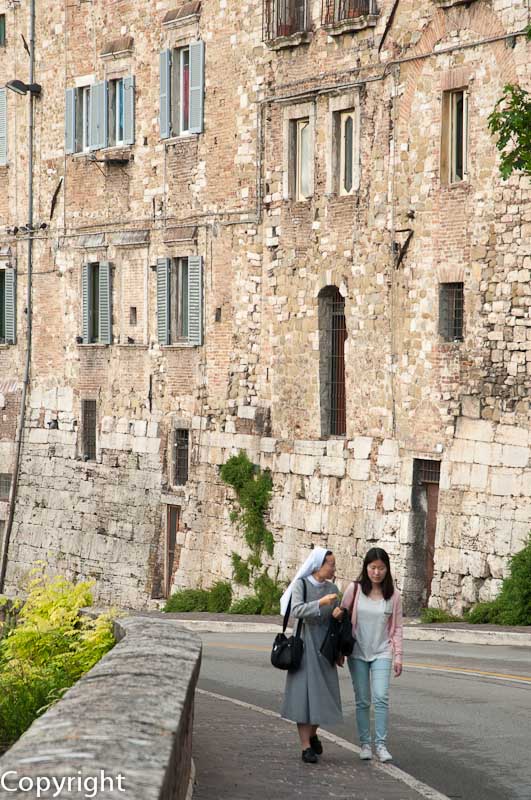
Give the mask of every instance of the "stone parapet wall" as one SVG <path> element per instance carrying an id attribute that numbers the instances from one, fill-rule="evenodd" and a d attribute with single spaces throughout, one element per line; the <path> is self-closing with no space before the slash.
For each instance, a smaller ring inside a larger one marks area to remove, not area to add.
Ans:
<path id="1" fill-rule="evenodd" d="M 116 623 L 118 644 L 56 704 L 37 720 L 0 760 L 0 775 L 4 775 L 9 796 L 15 799 L 28 797 L 27 782 L 17 789 L 21 777 L 32 781 L 35 788 L 37 778 L 61 781 L 66 779 L 59 796 L 66 798 L 88 796 L 122 798 L 126 800 L 183 800 L 188 796 L 191 775 L 193 700 L 201 662 L 201 642 L 195 635 L 180 628 L 176 622 L 127 617 Z M 101 786 L 102 771 L 108 782 Z M 97 779 L 97 783 L 85 783 L 87 779 Z M 78 790 L 78 779 L 86 789 Z M 95 784 L 98 788 L 97 794 L 92 794 Z M 52 797 L 49 791 L 40 796 Z"/>

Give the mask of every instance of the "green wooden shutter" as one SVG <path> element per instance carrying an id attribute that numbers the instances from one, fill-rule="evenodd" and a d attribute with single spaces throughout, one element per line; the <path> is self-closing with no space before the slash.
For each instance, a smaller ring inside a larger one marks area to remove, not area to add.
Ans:
<path id="1" fill-rule="evenodd" d="M 7 114 L 7 89 L 0 89 L 0 165 L 5 166 L 7 163 L 7 129 L 8 125 Z"/>
<path id="2" fill-rule="evenodd" d="M 65 154 L 71 154 L 76 152 L 76 88 L 71 88 L 66 90 L 65 99 Z"/>
<path id="3" fill-rule="evenodd" d="M 90 290 L 92 265 L 88 263 L 82 266 L 82 332 L 83 344 L 90 344 L 91 320 L 91 313 Z"/>
<path id="4" fill-rule="evenodd" d="M 201 256 L 190 256 L 188 259 L 188 340 L 190 344 L 198 346 L 202 345 L 203 321 L 203 282 L 202 278 L 203 268 L 203 260 Z"/>
<path id="5" fill-rule="evenodd" d="M 9 344 L 16 344 L 16 271 L 10 267 L 5 270 L 5 341 Z"/>
<path id="6" fill-rule="evenodd" d="M 160 135 L 162 139 L 171 137 L 171 50 L 165 50 L 160 53 Z"/>
<path id="7" fill-rule="evenodd" d="M 157 260 L 157 322 L 158 342 L 162 345 L 166 345 L 170 343 L 169 327 L 170 301 L 170 273 L 171 263 L 169 258 L 162 258 Z"/>
<path id="8" fill-rule="evenodd" d="M 107 81 L 103 81 L 93 85 L 90 90 L 90 150 L 95 150 L 107 147 L 108 141 L 108 88 Z"/>
<path id="9" fill-rule="evenodd" d="M 134 144 L 135 138 L 135 80 L 134 76 L 129 76 L 124 78 L 123 82 L 124 98 L 124 144 L 129 145 Z"/>
<path id="10" fill-rule="evenodd" d="M 201 133 L 203 130 L 203 109 L 204 87 L 204 44 L 201 40 L 190 44 L 189 48 L 190 66 L 190 104 L 189 131 L 192 133 Z"/>
<path id="11" fill-rule="evenodd" d="M 99 267 L 99 342 L 103 344 L 112 344 L 112 296 L 111 273 L 111 266 L 109 262 L 100 262 Z"/>

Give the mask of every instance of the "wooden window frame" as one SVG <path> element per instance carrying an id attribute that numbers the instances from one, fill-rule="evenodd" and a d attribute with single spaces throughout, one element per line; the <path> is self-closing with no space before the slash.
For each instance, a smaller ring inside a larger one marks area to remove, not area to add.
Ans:
<path id="1" fill-rule="evenodd" d="M 339 157 L 339 196 L 349 196 L 355 193 L 357 189 L 357 180 L 356 169 L 358 138 L 357 134 L 358 116 L 356 108 L 338 112 L 339 132 L 339 145 L 338 149 Z M 346 170 L 346 156 L 347 152 L 345 138 L 346 140 L 346 128 L 347 120 L 351 120 L 352 124 L 351 163 L 351 188 L 347 190 L 345 186 Z"/>
<path id="2" fill-rule="evenodd" d="M 175 486 L 185 486 L 189 479 L 190 437 L 190 432 L 189 428 L 177 427 L 173 429 L 172 444 L 172 484 Z M 186 442 L 185 446 L 180 446 L 179 439 Z M 182 460 L 182 453 L 184 450 L 185 456 Z M 181 462 L 178 461 L 181 455 Z"/>
<path id="3" fill-rule="evenodd" d="M 109 130 L 109 146 L 123 147 L 125 144 L 125 93 L 124 76 L 108 80 L 108 108 Z M 120 119 L 121 121 L 121 137 L 120 134 Z"/>
<path id="4" fill-rule="evenodd" d="M 188 265 L 188 257 L 177 257 L 171 259 L 170 278 L 170 302 L 169 311 L 170 323 L 169 338 L 170 344 L 188 341 L 189 321 L 188 294 L 189 268 Z"/>
<path id="5" fill-rule="evenodd" d="M 466 183 L 469 177 L 469 108 L 470 104 L 468 87 L 457 87 L 443 92 L 442 109 L 441 140 L 441 183 L 451 186 Z M 458 141 L 457 118 L 457 101 L 462 95 L 463 105 L 462 130 L 461 141 Z M 457 174 L 457 162 L 459 151 L 462 159 L 462 177 Z"/>
<path id="6" fill-rule="evenodd" d="M 82 456 L 84 461 L 97 461 L 98 449 L 98 437 L 97 433 L 98 423 L 98 412 L 97 401 L 92 398 L 83 398 L 81 401 L 81 446 Z M 88 422 L 92 420 L 92 415 L 94 420 L 94 430 L 88 430 Z"/>
<path id="7" fill-rule="evenodd" d="M 292 121 L 292 137 L 293 141 L 292 154 L 292 195 L 297 202 L 306 202 L 312 197 L 312 171 L 311 167 L 312 155 L 312 132 L 311 121 L 309 117 L 303 117 Z M 304 193 L 302 184 L 303 170 L 303 148 L 302 133 L 306 130 L 309 138 L 308 145 L 309 150 L 308 155 L 308 165 L 307 163 L 309 190 L 308 194 Z"/>
<path id="8" fill-rule="evenodd" d="M 164 559 L 164 598 L 170 596 L 173 573 L 175 566 L 175 554 L 177 551 L 177 536 L 180 529 L 182 514 L 182 507 L 177 505 L 168 504 L 166 508 L 166 529 Z M 172 512 L 175 513 L 176 518 L 175 533 L 175 539 L 172 543 Z"/>
<path id="9" fill-rule="evenodd" d="M 464 340 L 464 282 L 441 282 L 439 285 L 439 334 L 444 341 L 449 342 L 455 342 Z"/>

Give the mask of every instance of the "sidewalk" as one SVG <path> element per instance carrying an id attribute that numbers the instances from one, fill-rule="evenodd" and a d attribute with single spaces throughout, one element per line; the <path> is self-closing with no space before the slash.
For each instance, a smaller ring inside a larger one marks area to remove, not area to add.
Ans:
<path id="1" fill-rule="evenodd" d="M 293 800 L 298 797 L 307 800 L 418 800 L 449 800 L 445 796 L 417 781 L 395 767 L 360 761 L 357 747 L 337 737 L 321 732 L 324 751 L 317 765 L 303 764 L 295 725 L 283 720 L 276 714 L 199 690 L 196 694 L 193 742 L 193 756 L 196 770 L 193 800 L 256 800 L 261 797 L 276 800 Z"/>
<path id="2" fill-rule="evenodd" d="M 410 641 L 445 641 L 466 644 L 484 645 L 484 644 L 527 647 L 531 647 L 531 626 L 521 627 L 486 625 L 473 625 L 466 623 L 443 623 L 425 624 L 415 619 L 405 619 L 404 638 Z M 257 616 L 247 615 L 213 614 L 205 612 L 164 614 L 169 618 L 176 619 L 182 622 L 184 627 L 199 633 L 216 632 L 251 632 L 276 633 L 282 628 L 282 616 Z M 133 612 L 156 616 L 162 612 Z"/>

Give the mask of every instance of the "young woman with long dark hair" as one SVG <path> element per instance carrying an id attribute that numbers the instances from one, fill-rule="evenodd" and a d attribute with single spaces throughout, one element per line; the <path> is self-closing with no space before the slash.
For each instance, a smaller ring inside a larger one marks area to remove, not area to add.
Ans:
<path id="1" fill-rule="evenodd" d="M 341 604 L 351 615 L 353 634 L 356 640 L 353 653 L 348 660 L 356 701 L 356 718 L 361 747 L 360 758 L 365 760 L 372 759 L 370 719 L 371 701 L 374 707 L 376 754 L 381 762 L 391 761 L 392 757 L 387 748 L 389 696 L 390 675 L 393 669 L 396 677 L 402 673 L 403 633 L 402 604 L 400 594 L 394 585 L 389 557 L 384 549 L 376 547 L 367 551 L 359 579 L 348 586 Z"/>

